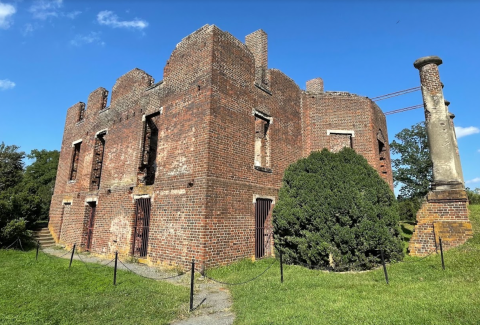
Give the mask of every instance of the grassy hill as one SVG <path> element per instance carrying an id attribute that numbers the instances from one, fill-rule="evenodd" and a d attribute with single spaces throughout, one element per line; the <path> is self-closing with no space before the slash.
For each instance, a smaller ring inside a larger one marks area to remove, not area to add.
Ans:
<path id="1" fill-rule="evenodd" d="M 445 253 L 446 270 L 442 271 L 440 255 L 433 255 L 424 259 L 413 257 L 406 257 L 405 261 L 387 266 L 391 285 L 386 285 L 382 269 L 359 273 L 331 273 L 307 269 L 299 266 L 284 266 L 284 281 L 281 285 L 278 263 L 258 279 L 247 284 L 230 287 L 234 302 L 233 306 L 237 316 L 235 324 L 426 324 L 480 324 L 480 205 L 470 206 L 470 219 L 474 225 L 475 237 L 462 246 Z M 268 259 L 255 262 L 245 261 L 226 267 L 210 271 L 208 275 L 223 281 L 238 282 L 251 278 L 263 271 L 273 260 Z"/>

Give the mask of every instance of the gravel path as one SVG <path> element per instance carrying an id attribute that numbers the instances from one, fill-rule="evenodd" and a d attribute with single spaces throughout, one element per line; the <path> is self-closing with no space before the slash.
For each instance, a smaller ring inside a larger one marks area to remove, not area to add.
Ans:
<path id="1" fill-rule="evenodd" d="M 171 325 L 232 325 L 235 317 L 231 309 L 232 302 L 229 290 L 214 282 L 201 277 L 196 278 L 194 292 L 194 311 L 188 314 L 188 318 L 176 320 Z M 127 269 L 143 277 L 164 281 L 177 285 L 190 286 L 190 272 L 181 276 L 176 276 L 176 273 L 164 271 L 154 267 L 150 267 L 142 264 L 123 261 L 117 264 L 118 269 L 126 270 Z M 86 253 L 76 253 L 73 260 L 80 260 L 84 262 L 102 264 L 107 264 L 109 260 L 100 258 Z M 45 253 L 70 260 L 71 254 L 66 254 L 67 250 L 49 247 L 42 249 Z M 113 267 L 114 263 L 111 260 L 108 266 Z M 164 279 L 168 277 L 172 278 Z"/>

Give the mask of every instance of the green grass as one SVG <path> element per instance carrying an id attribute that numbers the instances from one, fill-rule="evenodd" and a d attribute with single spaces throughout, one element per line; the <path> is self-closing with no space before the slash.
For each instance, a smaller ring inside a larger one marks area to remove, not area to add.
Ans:
<path id="1" fill-rule="evenodd" d="M 311 270 L 296 266 L 285 266 L 284 271 L 285 282 L 281 285 L 278 263 L 257 280 L 248 284 L 230 287 L 233 298 L 233 307 L 236 314 L 235 324 L 431 324 L 480 324 L 480 236 L 477 232 L 474 238 L 461 247 L 445 252 L 446 271 L 442 271 L 440 256 L 436 255 L 421 259 L 407 256 L 403 262 L 387 266 L 391 285 L 386 285 L 382 269 L 360 273 L 333 273 Z M 262 272 L 273 260 L 269 259 L 255 262 L 245 260 L 236 264 L 210 271 L 208 275 L 224 281 L 236 282 L 248 279 Z M 471 212 L 470 218 L 476 230 L 480 229 L 480 206 L 470 206 Z"/>
<path id="2" fill-rule="evenodd" d="M 80 261 L 73 261 L 72 268 L 68 268 L 69 259 L 50 258 L 40 253 L 38 262 L 35 261 L 35 251 L 24 252 L 0 250 L 0 324 L 167 324 L 187 310 L 189 296 L 187 288 L 143 278 L 127 272 L 119 270 L 117 274 L 117 286 L 113 286 L 113 268 L 107 267 L 88 269 Z"/>

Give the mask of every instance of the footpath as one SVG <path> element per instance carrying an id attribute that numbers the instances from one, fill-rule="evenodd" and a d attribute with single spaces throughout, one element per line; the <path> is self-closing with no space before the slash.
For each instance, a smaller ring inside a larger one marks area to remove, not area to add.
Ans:
<path id="1" fill-rule="evenodd" d="M 186 318 L 175 320 L 171 325 L 229 325 L 233 324 L 235 316 L 231 310 L 232 302 L 230 294 L 228 290 L 219 284 L 205 278 L 201 277 L 196 279 L 194 291 L 194 306 L 197 306 L 194 310 L 186 315 Z M 159 281 L 165 281 L 177 285 L 190 286 L 190 274 L 179 277 L 164 278 L 176 275 L 174 273 L 160 270 L 160 269 L 142 264 L 122 261 L 116 268 L 123 270 L 128 270 L 141 276 Z M 85 253 L 74 253 L 74 260 L 79 260 L 86 263 L 91 263 L 104 264 L 107 260 Z M 71 254 L 65 254 L 66 250 L 50 247 L 42 249 L 44 252 L 54 256 L 70 259 Z M 113 263 L 109 263 L 108 266 L 113 267 Z"/>

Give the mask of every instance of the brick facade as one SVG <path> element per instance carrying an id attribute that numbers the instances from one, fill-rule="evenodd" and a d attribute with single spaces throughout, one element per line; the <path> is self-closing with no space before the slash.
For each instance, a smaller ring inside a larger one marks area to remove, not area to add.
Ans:
<path id="1" fill-rule="evenodd" d="M 89 219 L 94 205 L 95 215 L 90 250 L 94 254 L 111 255 L 117 250 L 123 256 L 135 254 L 132 244 L 142 238 L 148 238 L 147 254 L 140 257 L 150 264 L 186 266 L 193 257 L 202 265 L 220 265 L 254 255 L 256 242 L 255 203 L 257 199 L 268 199 L 274 207 L 284 171 L 288 165 L 316 150 L 325 148 L 336 150 L 347 144 L 363 156 L 392 187 L 392 177 L 385 117 L 379 108 L 368 98 L 341 92 L 324 92 L 322 80 L 318 78 L 307 82 L 307 90 L 303 91 L 281 71 L 267 68 L 267 34 L 261 30 L 247 36 L 245 43 L 212 25 L 206 25 L 182 40 L 176 47 L 166 64 L 162 81 L 155 83 L 152 77 L 141 70 L 134 69 L 118 79 L 112 90 L 111 104 L 107 107 L 107 90 L 99 88 L 90 94 L 87 104 L 78 103 L 68 109 L 54 194 L 52 198 L 49 227 L 56 241 L 70 246 L 75 243 L 86 250 Z M 137 199 L 150 199 L 150 219 L 139 234 Z M 271 208 L 264 222 L 265 255 L 272 254 Z"/>

